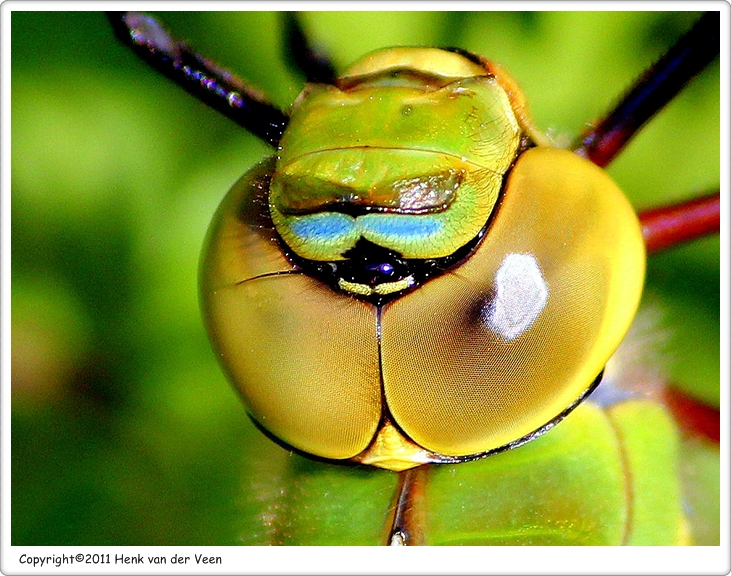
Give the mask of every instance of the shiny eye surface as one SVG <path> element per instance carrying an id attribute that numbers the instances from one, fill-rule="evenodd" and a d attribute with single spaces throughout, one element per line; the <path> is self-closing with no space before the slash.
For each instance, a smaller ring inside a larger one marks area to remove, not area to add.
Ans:
<path id="1" fill-rule="evenodd" d="M 635 214 L 618 189 L 605 174 L 591 164 L 566 151 L 538 148 L 523 153 L 509 176 L 500 208 L 481 245 L 467 261 L 384 308 L 381 338 L 385 401 L 396 422 L 419 444 L 441 454 L 464 456 L 494 449 L 514 442 L 549 423 L 586 393 L 625 334 L 639 302 L 644 274 L 644 247 Z"/>

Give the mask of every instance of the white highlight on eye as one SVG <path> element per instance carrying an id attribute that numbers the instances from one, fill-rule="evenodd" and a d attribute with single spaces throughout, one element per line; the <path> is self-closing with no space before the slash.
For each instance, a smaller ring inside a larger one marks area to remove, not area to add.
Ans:
<path id="1" fill-rule="evenodd" d="M 509 342 L 517 338 L 530 328 L 543 310 L 547 302 L 549 293 L 548 288 L 535 257 L 529 254 L 512 253 L 505 257 L 495 277 L 495 296 L 485 303 L 482 312 L 482 320 L 487 327 Z"/>

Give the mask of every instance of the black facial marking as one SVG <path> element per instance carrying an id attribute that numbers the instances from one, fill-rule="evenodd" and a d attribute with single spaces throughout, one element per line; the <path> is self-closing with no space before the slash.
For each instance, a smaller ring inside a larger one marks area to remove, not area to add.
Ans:
<path id="1" fill-rule="evenodd" d="M 485 233 L 485 228 L 476 237 L 454 253 L 446 257 L 431 259 L 405 259 L 400 253 L 384 248 L 364 239 L 359 240 L 355 247 L 344 254 L 346 260 L 322 262 L 301 258 L 291 251 L 287 251 L 288 257 L 306 273 L 317 278 L 337 291 L 346 293 L 351 296 L 380 306 L 418 288 L 429 279 L 442 273 L 449 268 L 467 258 L 480 243 Z M 357 294 L 343 289 L 340 285 L 340 280 L 374 288 L 380 284 L 398 282 L 410 277 L 414 281 L 404 289 L 388 294 Z"/>

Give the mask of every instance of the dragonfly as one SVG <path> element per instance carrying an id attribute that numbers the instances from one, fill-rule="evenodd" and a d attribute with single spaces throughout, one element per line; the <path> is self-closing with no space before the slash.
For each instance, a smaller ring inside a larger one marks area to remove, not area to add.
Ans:
<path id="1" fill-rule="evenodd" d="M 242 515 L 244 543 L 311 544 L 670 544 L 693 543 L 693 518 L 682 510 L 683 495 L 677 467 L 682 438 L 679 425 L 717 443 L 717 412 L 681 393 L 662 387 L 637 391 L 622 385 L 622 349 L 599 376 L 586 384 L 573 401 L 532 432 L 519 433 L 514 440 L 451 454 L 438 444 L 424 464 L 398 473 L 331 464 L 332 453 L 298 448 L 286 425 L 272 432 L 266 422 L 277 414 L 257 413 L 262 431 L 296 452 L 283 452 L 274 444 L 264 444 L 250 453 L 251 481 Z M 253 87 L 189 48 L 148 15 L 118 12 L 109 17 L 119 37 L 149 63 L 194 95 L 277 149 L 283 141 L 289 118 Z M 719 13 L 708 13 L 645 74 L 613 109 L 567 147 L 600 168 L 608 165 L 642 127 L 718 54 Z M 650 254 L 719 230 L 720 193 L 710 191 L 700 197 L 640 213 L 637 233 Z M 311 87 L 342 84 L 331 61 L 311 44 L 296 17 L 286 16 L 287 53 Z M 381 309 L 383 293 L 362 295 L 363 280 L 339 275 L 339 286 L 351 298 L 371 299 Z M 528 127 L 529 139 L 515 145 L 529 150 L 545 138 Z M 447 54 L 463 58 L 472 65 L 483 65 L 479 57 L 458 50 Z M 502 81 L 503 89 L 512 96 L 518 93 L 512 79 Z M 403 66 L 406 84 L 414 82 L 413 65 Z M 295 227 L 287 225 L 276 230 L 285 240 Z M 513 109 L 523 110 L 522 95 L 511 98 Z M 490 76 L 508 78 L 499 67 L 489 68 Z M 395 290 L 408 292 L 414 287 L 399 280 Z M 439 178 L 459 178 L 446 169 Z M 261 178 L 245 185 L 262 188 Z M 418 280 L 415 292 L 432 279 Z M 356 66 L 352 78 L 366 75 Z M 239 378 L 229 363 L 226 370 Z M 204 279 L 208 260 L 203 260 Z"/>

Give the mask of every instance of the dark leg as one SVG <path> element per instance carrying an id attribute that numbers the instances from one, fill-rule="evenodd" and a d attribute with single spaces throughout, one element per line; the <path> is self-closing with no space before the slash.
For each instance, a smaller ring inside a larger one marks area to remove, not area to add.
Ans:
<path id="1" fill-rule="evenodd" d="M 332 84 L 337 75 L 333 65 L 325 53 L 315 48 L 307 39 L 297 12 L 282 12 L 285 43 L 284 47 L 286 60 L 293 72 L 303 74 L 308 82 L 326 83 Z"/>
<path id="2" fill-rule="evenodd" d="M 137 12 L 108 12 L 107 16 L 118 38 L 133 49 L 135 53 L 153 67 L 174 81 L 185 90 L 276 148 L 288 121 L 288 117 L 280 110 L 268 102 L 264 95 L 249 86 L 229 72 L 196 54 L 183 42 L 174 38 L 152 17 Z"/>
<path id="3" fill-rule="evenodd" d="M 643 235 L 648 252 L 657 252 L 705 235 L 718 232 L 720 228 L 720 194 L 717 192 L 712 194 L 673 205 L 645 211 L 639 214 Z"/>
<path id="4" fill-rule="evenodd" d="M 648 120 L 675 96 L 685 84 L 708 65 L 720 52 L 720 12 L 706 12 L 692 29 L 681 38 L 658 62 L 645 72 L 617 106 L 594 128 L 584 134 L 574 146 L 575 151 L 601 167 L 608 165 L 647 120 Z"/>

